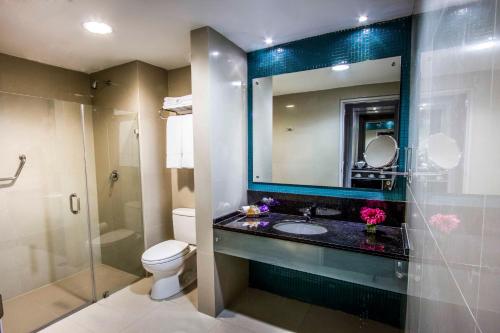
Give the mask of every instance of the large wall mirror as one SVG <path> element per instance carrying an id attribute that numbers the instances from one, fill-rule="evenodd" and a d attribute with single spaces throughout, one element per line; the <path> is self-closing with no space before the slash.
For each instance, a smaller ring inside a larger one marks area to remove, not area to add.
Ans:
<path id="1" fill-rule="evenodd" d="M 390 190 L 394 184 L 394 177 L 384 174 L 384 170 L 395 170 L 398 157 L 398 140 L 400 97 L 401 56 L 330 67 L 252 79 L 253 167 L 253 182 L 266 183 Z"/>

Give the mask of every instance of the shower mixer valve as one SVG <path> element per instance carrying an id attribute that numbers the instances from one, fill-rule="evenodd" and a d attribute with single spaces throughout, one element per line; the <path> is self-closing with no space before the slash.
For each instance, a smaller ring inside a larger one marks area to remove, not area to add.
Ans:
<path id="1" fill-rule="evenodd" d="M 119 175 L 119 174 L 118 170 L 113 170 L 110 174 L 109 178 L 111 182 L 116 182 L 118 181 L 120 176 Z"/>

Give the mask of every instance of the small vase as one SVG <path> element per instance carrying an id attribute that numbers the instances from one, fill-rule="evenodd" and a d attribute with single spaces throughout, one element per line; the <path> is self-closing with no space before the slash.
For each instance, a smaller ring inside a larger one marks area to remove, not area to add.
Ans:
<path id="1" fill-rule="evenodd" d="M 366 232 L 371 234 L 375 234 L 376 232 L 376 224 L 366 224 Z"/>

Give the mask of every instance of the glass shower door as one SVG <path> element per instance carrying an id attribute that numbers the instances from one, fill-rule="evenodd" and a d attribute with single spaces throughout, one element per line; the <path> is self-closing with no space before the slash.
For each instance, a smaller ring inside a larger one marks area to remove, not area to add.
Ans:
<path id="1" fill-rule="evenodd" d="M 13 176 L 19 165 L 19 155 L 26 154 L 26 161 L 16 181 L 0 181 L 0 292 L 4 301 L 4 328 L 7 333 L 29 332 L 41 327 L 91 302 L 95 297 L 89 245 L 89 221 L 93 220 L 89 214 L 89 204 L 96 200 L 87 190 L 87 178 L 92 176 L 92 168 L 89 173 L 85 164 L 93 161 L 86 161 L 84 140 L 90 140 L 85 134 L 82 118 L 91 109 L 79 104 L 4 93 L 0 93 L 0 157 L 0 178 Z"/>
<path id="2" fill-rule="evenodd" d="M 106 296 L 145 276 L 141 261 L 141 256 L 144 251 L 141 196 L 139 149 L 138 115 L 136 111 L 119 110 L 98 105 L 94 107 L 92 118 L 95 146 L 95 161 L 97 168 L 97 184 L 99 220 L 99 230 L 93 241 L 95 252 L 99 252 L 100 256 L 94 256 L 96 290 L 98 299 Z M 86 119 L 87 124 L 91 119 Z"/>

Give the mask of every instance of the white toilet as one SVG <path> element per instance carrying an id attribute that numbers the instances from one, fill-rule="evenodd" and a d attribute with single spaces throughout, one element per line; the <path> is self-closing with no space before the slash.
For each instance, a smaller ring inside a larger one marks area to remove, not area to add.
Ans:
<path id="1" fill-rule="evenodd" d="M 196 245 L 195 210 L 188 208 L 179 208 L 173 210 L 173 222 L 174 236 L 175 240 L 168 240 L 153 246 L 144 252 L 142 256 L 142 262 L 144 269 L 153 274 L 154 283 L 151 292 L 151 298 L 157 300 L 165 299 L 179 292 L 196 280 Z"/>

